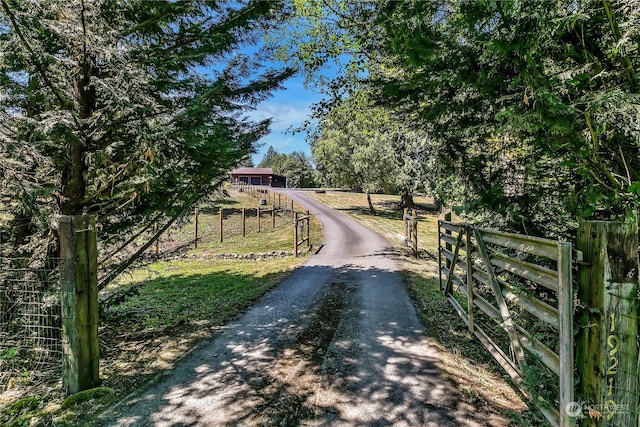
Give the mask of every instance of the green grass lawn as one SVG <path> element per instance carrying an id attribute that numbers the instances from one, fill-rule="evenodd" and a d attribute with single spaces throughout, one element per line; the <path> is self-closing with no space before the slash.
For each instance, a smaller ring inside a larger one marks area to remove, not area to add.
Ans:
<path id="1" fill-rule="evenodd" d="M 121 303 L 106 307 L 103 312 L 103 327 L 130 327 L 132 331 L 142 331 L 146 333 L 160 333 L 177 325 L 219 325 L 251 305 L 253 301 L 279 282 L 286 274 L 299 264 L 300 260 L 288 255 L 266 260 L 244 259 L 188 259 L 156 262 L 145 269 L 133 272 L 118 289 L 125 291 L 135 287 L 136 293 Z M 249 245 L 249 250 L 253 250 L 253 245 Z"/>
<path id="2" fill-rule="evenodd" d="M 217 199 L 201 207 L 200 227 L 219 223 L 218 208 L 223 207 L 228 210 L 227 221 L 229 232 L 220 244 L 219 235 L 202 241 L 196 250 L 190 242 L 194 233 L 193 218 L 174 228 L 163 239 L 161 245 L 188 246 L 181 250 L 161 250 L 156 261 L 148 261 L 146 266 L 129 270 L 102 291 L 99 333 L 101 353 L 100 377 L 104 387 L 83 393 L 65 400 L 59 385 L 16 391 L 12 400 L 0 401 L 0 424 L 10 426 L 37 425 L 57 425 L 66 426 L 87 425 L 96 414 L 160 373 L 172 368 L 179 359 L 190 352 L 199 342 L 213 337 L 226 323 L 246 311 L 258 299 L 275 286 L 311 253 L 301 248 L 301 257 L 293 258 L 293 226 L 290 217 L 281 216 L 273 228 L 270 217 L 263 217 L 264 226 L 259 234 L 256 228 L 247 227 L 247 237 L 242 237 L 239 219 L 241 207 L 256 209 L 259 199 L 244 193 L 231 192 L 231 199 Z M 318 220 L 311 218 L 311 250 L 322 242 L 322 230 Z M 296 206 L 296 211 L 303 212 L 302 207 Z"/>

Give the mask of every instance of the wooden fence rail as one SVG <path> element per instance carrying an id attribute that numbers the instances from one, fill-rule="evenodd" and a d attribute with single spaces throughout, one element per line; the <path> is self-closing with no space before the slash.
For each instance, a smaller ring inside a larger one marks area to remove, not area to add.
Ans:
<path id="1" fill-rule="evenodd" d="M 566 406 L 574 401 L 573 298 L 571 269 L 572 261 L 572 246 L 568 243 L 480 228 L 465 224 L 458 224 L 448 221 L 438 221 L 440 285 L 443 292 L 473 334 L 478 338 L 517 384 L 522 384 L 525 367 L 532 366 L 530 357 L 535 357 L 557 376 L 559 395 L 556 402 L 549 402 L 556 408 L 540 407 L 541 411 L 552 425 L 569 426 L 572 421 L 564 414 Z M 558 339 L 556 343 L 545 343 L 524 325 L 518 321 L 524 318 L 533 319 L 534 323 L 545 323 Z M 505 333 L 506 337 L 497 337 L 489 332 L 495 329 L 486 321 L 495 322 Z M 552 298 L 541 298 L 540 295 L 552 293 Z M 504 348 L 500 341 L 508 342 L 508 348 Z"/>

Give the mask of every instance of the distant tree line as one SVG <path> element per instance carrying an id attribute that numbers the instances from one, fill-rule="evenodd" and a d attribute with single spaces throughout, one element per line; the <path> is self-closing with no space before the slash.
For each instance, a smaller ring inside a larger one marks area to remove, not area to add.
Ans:
<path id="1" fill-rule="evenodd" d="M 279 153 L 271 145 L 258 165 L 258 167 L 265 168 L 271 168 L 276 175 L 286 176 L 287 180 L 287 186 L 291 188 L 308 188 L 316 186 L 315 175 L 315 170 L 310 158 L 300 151 L 295 151 L 288 154 L 283 153 Z"/>

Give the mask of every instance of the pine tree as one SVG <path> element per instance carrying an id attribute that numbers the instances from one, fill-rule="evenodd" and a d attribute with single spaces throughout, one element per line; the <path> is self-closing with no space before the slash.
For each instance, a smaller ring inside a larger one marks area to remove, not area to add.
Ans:
<path id="1" fill-rule="evenodd" d="M 275 160 L 278 155 L 277 151 L 275 150 L 273 146 L 270 145 L 267 151 L 258 165 L 258 167 L 263 168 L 272 168 Z"/>
<path id="2" fill-rule="evenodd" d="M 11 230 L 14 248 L 28 254 L 55 242 L 54 215 L 96 214 L 102 243 L 116 252 L 131 238 L 157 223 L 168 224 L 185 213 L 202 197 L 221 184 L 228 172 L 252 151 L 254 143 L 268 131 L 269 121 L 251 122 L 242 113 L 267 96 L 291 72 L 265 69 L 260 62 L 268 57 L 260 50 L 253 56 L 240 52 L 242 47 L 258 43 L 280 5 L 276 2 L 248 1 L 207 2 L 87 0 L 11 1 L 0 2 L 0 110 L 2 125 L 0 129 L 0 187 L 13 226 L 1 225 Z"/>

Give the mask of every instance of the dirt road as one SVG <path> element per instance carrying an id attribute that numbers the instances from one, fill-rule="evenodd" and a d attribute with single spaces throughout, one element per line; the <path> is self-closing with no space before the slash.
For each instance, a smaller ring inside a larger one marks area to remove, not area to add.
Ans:
<path id="1" fill-rule="evenodd" d="M 142 393 L 128 399 L 102 417 L 102 424 L 112 426 L 204 426 L 269 425 L 438 426 L 469 425 L 467 414 L 458 405 L 455 392 L 436 367 L 436 355 L 430 347 L 405 290 L 389 243 L 382 237 L 345 216 L 322 205 L 301 192 L 286 192 L 298 203 L 308 208 L 323 224 L 325 238 L 321 250 L 212 341 L 180 363 L 171 373 Z"/>

